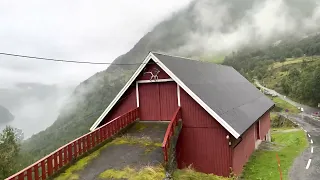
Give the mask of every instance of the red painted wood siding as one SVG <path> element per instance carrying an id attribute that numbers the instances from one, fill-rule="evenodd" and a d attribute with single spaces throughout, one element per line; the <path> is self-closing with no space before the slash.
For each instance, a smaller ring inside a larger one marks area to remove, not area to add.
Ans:
<path id="1" fill-rule="evenodd" d="M 271 123 L 270 120 L 270 113 L 268 110 L 260 119 L 260 135 L 261 139 L 264 139 L 268 132 L 270 128 Z"/>
<path id="2" fill-rule="evenodd" d="M 121 115 L 122 115 L 130 110 L 135 108 L 137 107 L 136 96 L 136 87 L 134 86 L 132 86 L 128 88 L 128 89 L 119 100 L 116 104 L 107 115 L 104 119 L 102 123 L 100 123 L 100 125 L 104 124 L 117 117 Z"/>
<path id="3" fill-rule="evenodd" d="M 170 120 L 170 119 L 174 113 L 178 106 L 177 95 L 177 86 L 175 82 L 162 82 L 160 83 L 140 83 L 138 86 L 139 96 L 139 100 L 140 112 L 141 120 L 149 120 L 153 121 L 162 120 Z"/>
<path id="4" fill-rule="evenodd" d="M 247 161 L 248 161 L 250 156 L 255 149 L 255 143 L 256 139 L 255 136 L 255 132 L 256 124 L 253 124 L 242 136 L 242 140 L 233 150 L 233 172 L 236 174 L 240 174 L 242 171 L 243 167 Z"/>
<path id="5" fill-rule="evenodd" d="M 181 107 L 183 126 L 181 133 L 178 140 L 177 148 L 177 152 L 178 168 L 184 168 L 191 165 L 197 170 L 201 172 L 209 173 L 213 173 L 219 175 L 228 176 L 230 173 L 230 167 L 232 167 L 232 151 L 228 144 L 226 137 L 229 133 L 213 118 L 197 103 L 181 88 L 180 89 Z"/>
<path id="6" fill-rule="evenodd" d="M 158 78 L 161 79 L 169 79 L 170 77 L 170 76 L 166 74 L 164 70 L 162 70 L 157 64 L 156 65 L 154 61 L 150 60 L 149 63 L 150 64 L 147 64 L 145 68 L 138 77 L 137 79 L 140 80 L 150 80 L 151 76 L 150 74 L 144 74 L 144 72 L 148 72 L 153 70 L 153 68 L 156 68 L 161 71 L 159 73 L 158 75 Z"/>
<path id="7" fill-rule="evenodd" d="M 143 83 L 145 84 L 140 84 L 138 85 L 139 97 L 139 108 L 140 116 L 141 120 L 154 121 L 160 120 L 160 106 L 159 87 L 159 83 Z"/>
<path id="8" fill-rule="evenodd" d="M 161 83 L 149 83 L 145 84 L 143 83 L 139 83 L 139 102 L 140 106 L 139 110 L 142 111 L 141 120 L 169 120 L 178 106 L 177 97 L 177 87 L 175 82 L 163 82 Z M 105 123 L 137 106 L 136 97 L 136 81 L 134 81 L 131 86 L 120 99 L 117 103 L 111 110 L 104 119 L 100 126 Z M 170 78 L 154 61 L 150 61 L 146 67 L 144 71 L 151 71 L 154 67 L 161 71 L 158 75 L 158 79 L 166 79 Z M 138 76 L 136 80 L 150 80 L 150 74 L 146 74 L 144 75 L 142 71 Z"/>
<path id="9" fill-rule="evenodd" d="M 174 82 L 162 82 L 164 83 L 159 83 L 160 99 L 160 108 L 161 120 L 170 120 L 178 107 L 177 87 L 177 84 Z"/>
<path id="10" fill-rule="evenodd" d="M 255 143 L 258 138 L 258 133 L 259 133 L 260 139 L 264 139 L 270 128 L 270 113 L 268 110 L 262 117 L 245 132 L 242 136 L 242 140 L 233 150 L 233 169 L 234 173 L 239 174 L 243 171 L 243 167 L 249 159 L 250 155 L 254 152 L 255 148 Z M 259 127 L 259 122 L 260 124 L 260 130 Z M 258 131 L 259 128 L 259 132 Z"/>

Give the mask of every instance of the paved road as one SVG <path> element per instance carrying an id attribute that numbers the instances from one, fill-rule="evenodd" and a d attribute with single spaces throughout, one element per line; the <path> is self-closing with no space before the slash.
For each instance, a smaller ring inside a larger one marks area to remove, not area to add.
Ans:
<path id="1" fill-rule="evenodd" d="M 288 118 L 295 122 L 302 128 L 306 131 L 307 136 L 309 143 L 309 147 L 297 158 L 295 160 L 289 172 L 289 176 L 291 180 L 319 180 L 320 178 L 320 121 L 317 121 L 307 116 L 302 115 L 304 114 L 300 114 L 298 115 L 289 115 Z"/>
<path id="2" fill-rule="evenodd" d="M 306 132 L 309 143 L 309 147 L 297 158 L 295 160 L 289 172 L 289 176 L 291 180 L 320 180 L 320 121 L 311 116 L 313 112 L 317 112 L 320 110 L 317 108 L 315 108 L 295 102 L 291 100 L 283 95 L 271 89 L 269 89 L 263 86 L 257 81 L 254 81 L 260 88 L 265 89 L 274 94 L 278 95 L 278 97 L 297 107 L 304 107 L 304 112 L 297 115 L 293 115 L 281 114 L 287 117 L 291 120 L 297 124 Z"/>
<path id="3" fill-rule="evenodd" d="M 298 107 L 302 107 L 304 109 L 304 113 L 308 115 L 308 114 L 310 115 L 315 112 L 319 112 L 320 110 L 320 109 L 316 108 L 301 104 L 292 100 L 289 98 L 271 89 L 269 89 L 263 86 L 256 80 L 255 79 L 255 84 L 261 88 L 266 90 L 273 94 L 276 94 L 280 99 L 281 97 L 281 99 L 286 101 L 294 106 Z"/>

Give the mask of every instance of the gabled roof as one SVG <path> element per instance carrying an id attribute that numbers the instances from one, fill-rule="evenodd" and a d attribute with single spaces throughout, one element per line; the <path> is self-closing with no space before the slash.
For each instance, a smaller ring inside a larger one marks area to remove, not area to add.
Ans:
<path id="1" fill-rule="evenodd" d="M 185 58 L 167 55 L 160 53 L 150 52 L 146 58 L 131 78 L 103 113 L 89 130 L 94 130 L 120 98 L 132 83 L 151 59 L 156 63 L 182 88 L 200 105 L 214 118 L 230 133 L 236 138 L 240 137 L 249 127 L 275 104 L 232 67 L 220 65 L 212 63 L 193 60 Z"/>

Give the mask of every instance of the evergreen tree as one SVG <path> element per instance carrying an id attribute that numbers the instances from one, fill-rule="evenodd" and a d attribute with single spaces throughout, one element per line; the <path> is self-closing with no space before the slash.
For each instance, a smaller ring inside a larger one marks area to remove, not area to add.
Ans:
<path id="1" fill-rule="evenodd" d="M 11 127 L 7 126 L 0 134 L 0 179 L 4 179 L 9 176 L 16 172 L 17 168 L 17 158 L 19 154 L 20 147 L 18 143 L 18 141 L 15 135 L 14 129 Z"/>

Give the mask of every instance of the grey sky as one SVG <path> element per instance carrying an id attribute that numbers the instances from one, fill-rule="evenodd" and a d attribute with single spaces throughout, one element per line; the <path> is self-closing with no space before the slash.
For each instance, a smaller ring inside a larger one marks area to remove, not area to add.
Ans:
<path id="1" fill-rule="evenodd" d="M 120 55 L 129 50 L 144 34 L 152 29 L 152 27 L 175 11 L 187 5 L 192 0 L 155 0 L 151 1 L 145 0 L 135 1 L 125 0 L 109 1 L 97 0 L 93 1 L 75 0 L 67 1 L 59 0 L 51 1 L 31 0 L 27 1 L 19 0 L 3 0 L 0 4 L 0 52 L 5 52 L 80 61 L 91 61 L 110 62 Z M 50 84 L 54 83 L 79 82 L 87 78 L 96 72 L 105 69 L 107 66 L 99 65 L 85 65 L 45 62 L 34 60 L 21 59 L 13 57 L 0 56 L 0 87 L 8 86 L 13 83 L 20 82 L 38 82 Z"/>
<path id="2" fill-rule="evenodd" d="M 81 61 L 112 62 L 115 58 L 131 49 L 139 39 L 161 21 L 168 17 L 174 12 L 187 5 L 192 0 L 141 0 L 137 1 L 123 0 L 93 0 L 89 1 L 79 0 L 53 0 L 49 1 L 37 0 L 1 0 L 0 5 L 0 52 L 2 52 L 69 60 Z M 9 124 L 22 129 L 27 137 L 44 129 L 52 124 L 56 119 L 62 104 L 72 91 L 67 85 L 73 87 L 97 72 L 106 69 L 107 65 L 91 65 L 60 63 L 33 60 L 0 55 L 0 90 L 9 88 L 9 90 L 0 91 L 0 105 L 6 106 L 14 115 L 16 119 Z M 60 84 L 58 89 L 51 88 L 56 95 L 47 94 L 45 98 L 27 95 L 33 92 L 41 91 L 41 89 L 26 91 L 12 87 L 15 83 L 32 82 L 48 84 Z M 14 106 L 9 105 L 14 101 Z M 0 130 L 5 127 L 0 125 Z"/>

